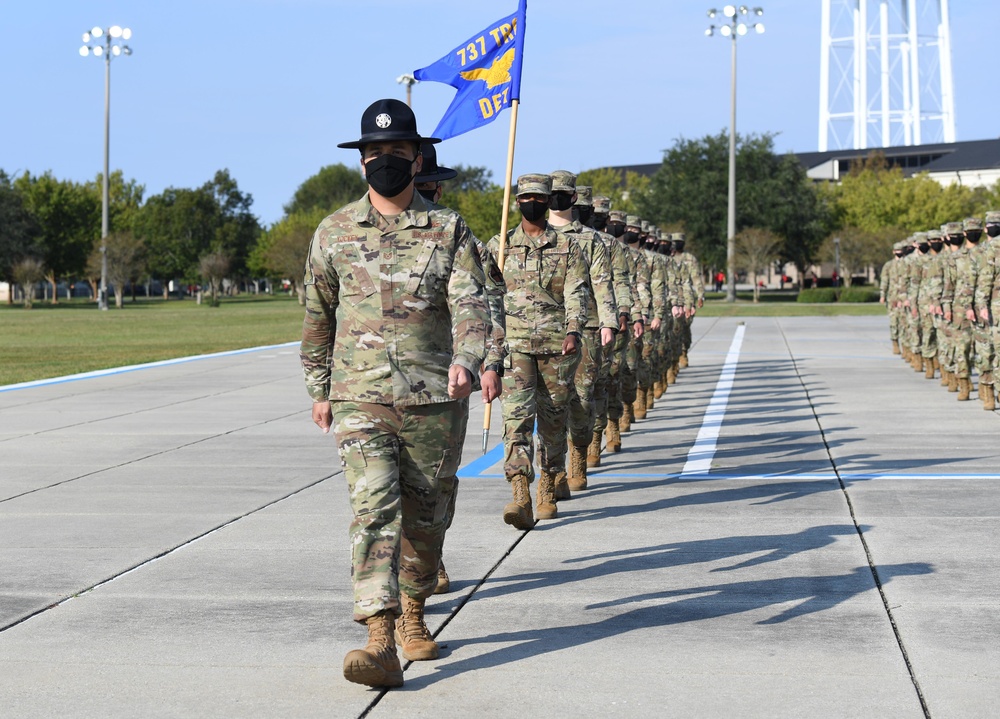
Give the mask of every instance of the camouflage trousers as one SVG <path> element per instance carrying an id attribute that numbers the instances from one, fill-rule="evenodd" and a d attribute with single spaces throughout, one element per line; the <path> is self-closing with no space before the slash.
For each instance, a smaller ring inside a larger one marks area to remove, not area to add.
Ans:
<path id="1" fill-rule="evenodd" d="M 648 387 L 649 383 L 648 374 L 648 369 L 642 357 L 648 332 L 638 339 L 631 336 L 625 354 L 625 361 L 621 366 L 619 374 L 620 378 L 620 397 L 623 404 L 631 405 L 635 400 L 637 394 L 636 390 L 640 383 L 640 377 L 643 381 L 642 387 Z"/>
<path id="2" fill-rule="evenodd" d="M 889 323 L 890 339 L 898 341 L 904 338 L 905 334 L 905 318 L 902 308 L 892 308 L 888 309 Z"/>
<path id="3" fill-rule="evenodd" d="M 920 349 L 921 355 L 925 358 L 932 358 L 937 355 L 938 349 L 937 326 L 935 320 L 935 315 L 931 314 L 929 308 L 924 307 L 920 309 L 919 316 L 921 335 L 921 342 Z"/>
<path id="4" fill-rule="evenodd" d="M 911 310 L 905 307 L 907 327 L 906 345 L 910 351 L 916 354 L 920 354 L 922 350 L 922 335 L 921 333 L 922 327 L 919 316 L 914 317 Z"/>
<path id="5" fill-rule="evenodd" d="M 503 412 L 505 457 L 504 469 L 508 482 L 516 475 L 525 475 L 531 483 L 535 477 L 532 462 L 533 448 L 533 434 L 536 424 L 540 442 L 541 469 L 554 474 L 565 471 L 566 440 L 565 429 L 570 399 L 574 393 L 573 380 L 580 353 L 572 355 L 550 354 L 529 354 L 514 351 L 507 355 L 503 384 L 502 408 Z"/>
<path id="6" fill-rule="evenodd" d="M 693 324 L 694 316 L 686 317 L 681 320 L 681 353 L 686 354 L 690 348 L 692 341 L 691 325 Z"/>
<path id="7" fill-rule="evenodd" d="M 590 445 L 596 419 L 596 413 L 594 399 L 603 361 L 604 352 L 601 345 L 600 328 L 582 330 L 582 339 L 579 363 L 577 365 L 574 378 L 574 390 L 569 399 L 569 419 L 567 427 L 571 442 L 578 447 Z"/>
<path id="8" fill-rule="evenodd" d="M 637 387 L 645 390 L 649 388 L 653 381 L 653 374 L 655 370 L 654 363 L 654 356 L 662 338 L 661 336 L 665 329 L 665 325 L 661 325 L 660 329 L 654 330 L 650 330 L 644 335 L 640 358 L 640 363 L 636 371 L 636 381 Z"/>
<path id="9" fill-rule="evenodd" d="M 618 376 L 621 364 L 624 360 L 624 352 L 627 344 L 628 331 L 617 334 L 610 348 L 605 348 L 594 394 L 595 422 L 593 432 L 603 432 L 607 425 L 609 416 L 616 420 L 621 416 L 620 383 Z"/>
<path id="10" fill-rule="evenodd" d="M 957 378 L 966 379 L 970 378 L 970 371 L 972 364 L 972 348 L 973 348 L 971 323 L 963 318 L 958 321 L 954 321 L 948 325 L 949 341 L 948 365 L 947 369 L 955 374 Z"/>
<path id="11" fill-rule="evenodd" d="M 361 622 L 381 612 L 400 613 L 399 591 L 417 599 L 429 597 L 436 587 L 442 542 L 454 508 L 453 498 L 468 411 L 459 401 L 404 407 L 336 400 L 332 405 L 335 436 L 348 485 L 353 516 L 350 528 L 355 621 Z"/>
<path id="12" fill-rule="evenodd" d="M 972 338 L 975 355 L 975 366 L 980 376 L 992 372 L 994 357 L 993 332 L 991 327 L 985 323 L 977 322 L 972 324 Z"/>

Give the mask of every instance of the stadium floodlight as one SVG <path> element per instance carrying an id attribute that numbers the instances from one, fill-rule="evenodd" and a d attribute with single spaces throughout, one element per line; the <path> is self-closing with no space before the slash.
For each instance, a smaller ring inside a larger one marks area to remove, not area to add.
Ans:
<path id="1" fill-rule="evenodd" d="M 131 48 L 120 41 L 131 38 L 131 30 L 115 25 L 106 30 L 96 26 L 82 35 L 84 44 L 78 52 L 83 58 L 91 54 L 105 59 L 105 112 L 104 135 L 104 160 L 102 206 L 101 275 L 98 303 L 99 310 L 108 310 L 107 291 L 107 237 L 109 233 L 109 151 L 110 129 L 110 63 L 112 57 L 132 54 Z M 92 45 L 86 44 L 103 37 L 105 42 Z"/>
<path id="2" fill-rule="evenodd" d="M 736 178 L 735 174 L 736 160 L 736 41 L 739 36 L 745 36 L 752 27 L 758 35 L 764 32 L 764 24 L 756 23 L 750 25 L 746 22 L 747 16 L 763 16 L 762 7 L 754 7 L 726 5 L 722 12 L 730 22 L 717 27 L 713 23 L 705 32 L 706 37 L 713 37 L 717 28 L 719 34 L 732 40 L 731 55 L 731 110 L 729 140 L 729 176 L 727 226 L 727 302 L 736 302 L 735 278 L 736 274 L 735 239 L 736 229 Z M 718 11 L 711 8 L 707 14 L 710 19 L 714 19 Z"/>

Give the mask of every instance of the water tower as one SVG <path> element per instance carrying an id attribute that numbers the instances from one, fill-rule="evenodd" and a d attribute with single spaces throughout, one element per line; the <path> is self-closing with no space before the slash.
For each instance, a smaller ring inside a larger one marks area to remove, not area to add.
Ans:
<path id="1" fill-rule="evenodd" d="M 822 0 L 822 24 L 820 82 L 819 151 L 955 142 L 955 121 L 948 0 Z"/>

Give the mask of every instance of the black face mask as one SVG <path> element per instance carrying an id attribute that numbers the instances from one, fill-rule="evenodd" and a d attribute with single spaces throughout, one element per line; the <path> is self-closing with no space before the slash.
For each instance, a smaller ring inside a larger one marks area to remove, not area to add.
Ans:
<path id="1" fill-rule="evenodd" d="M 593 216 L 593 211 L 591 206 L 577 205 L 575 208 L 578 220 L 585 225 L 589 225 L 590 222 Z"/>
<path id="2" fill-rule="evenodd" d="M 943 247 L 943 241 L 933 241 L 929 243 L 932 250 L 936 252 L 940 252 Z"/>
<path id="3" fill-rule="evenodd" d="M 965 232 L 965 237 L 970 243 L 976 244 L 981 240 L 982 230 L 970 230 Z M 991 235 L 989 236 L 993 237 L 996 235 Z"/>
<path id="4" fill-rule="evenodd" d="M 527 201 L 518 201 L 518 207 L 523 217 L 530 222 L 535 222 L 543 218 L 549 206 L 549 202 L 534 200 Z"/>
<path id="5" fill-rule="evenodd" d="M 607 226 L 608 220 L 608 214 L 593 213 L 592 226 L 596 229 L 600 231 L 605 231 Z"/>
<path id="6" fill-rule="evenodd" d="M 563 211 L 569 209 L 573 204 L 572 194 L 564 191 L 558 191 L 551 194 L 549 207 L 553 210 L 558 211 Z"/>
<path id="7" fill-rule="evenodd" d="M 435 197 L 437 193 L 437 188 L 433 189 L 418 189 L 418 191 L 427 201 L 431 202 L 435 202 Z"/>
<path id="8" fill-rule="evenodd" d="M 625 232 L 625 226 L 623 223 L 615 221 L 616 222 L 608 222 L 606 227 L 606 231 L 614 237 L 619 238 L 623 236 Z"/>
<path id="9" fill-rule="evenodd" d="M 625 231 L 623 236 L 626 243 L 629 244 L 633 244 L 639 241 L 639 232 Z"/>
<path id="10" fill-rule="evenodd" d="M 904 253 L 900 252 L 894 252 L 894 257 L 898 259 L 902 257 Z"/>
<path id="11" fill-rule="evenodd" d="M 903 252 L 904 256 L 908 255 L 913 253 L 915 249 L 912 245 L 908 245 L 904 248 Z"/>
<path id="12" fill-rule="evenodd" d="M 365 163 L 365 174 L 369 185 L 375 192 L 383 197 L 389 198 L 396 197 L 404 191 L 413 179 L 413 165 L 414 161 L 388 154 L 383 154 Z"/>
<path id="13" fill-rule="evenodd" d="M 685 242 L 681 241 L 676 241 L 671 244 L 673 244 L 673 248 L 675 252 L 680 253 L 684 251 Z"/>
<path id="14" fill-rule="evenodd" d="M 668 243 L 660 243 L 657 247 L 659 253 L 665 255 L 671 255 L 671 245 Z"/>
<path id="15" fill-rule="evenodd" d="M 918 249 L 923 253 L 927 253 L 929 250 L 929 243 L 923 242 L 919 243 L 918 244 Z"/>
<path id="16" fill-rule="evenodd" d="M 961 246 L 964 242 L 964 235 L 948 235 L 948 244 L 957 247 Z"/>
<path id="17" fill-rule="evenodd" d="M 986 232 L 992 239 L 1000 235 L 1000 225 L 995 224 L 991 224 L 986 226 Z"/>

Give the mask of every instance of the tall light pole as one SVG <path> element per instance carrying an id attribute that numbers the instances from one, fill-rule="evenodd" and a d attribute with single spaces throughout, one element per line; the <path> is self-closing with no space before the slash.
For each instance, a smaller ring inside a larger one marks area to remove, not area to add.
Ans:
<path id="1" fill-rule="evenodd" d="M 397 83 L 405 85 L 406 89 L 406 103 L 408 107 L 412 107 L 411 101 L 412 97 L 412 86 L 420 82 L 411 74 L 403 74 L 397 78 Z"/>
<path id="2" fill-rule="evenodd" d="M 85 57 L 91 54 L 105 59 L 105 112 L 104 135 L 104 156 L 102 212 L 101 277 L 98 304 L 100 310 L 108 310 L 107 291 L 107 253 L 106 242 L 109 231 L 109 149 L 110 127 L 110 63 L 112 58 L 121 55 L 131 55 L 132 49 L 123 43 L 131 38 L 131 29 L 114 25 L 106 30 L 96 26 L 82 36 L 84 44 L 79 51 L 80 55 Z M 103 44 L 100 38 L 104 37 Z"/>
<path id="3" fill-rule="evenodd" d="M 747 24 L 748 16 L 761 17 L 764 9 L 757 7 L 726 5 L 721 12 L 729 20 L 718 27 L 712 23 L 705 32 L 705 36 L 712 37 L 717 29 L 722 36 L 731 38 L 731 106 L 729 148 L 727 238 L 727 302 L 736 302 L 735 261 L 736 207 L 736 79 L 737 37 L 744 35 L 752 28 L 759 34 L 765 31 L 762 23 Z M 714 19 L 721 13 L 715 9 L 710 9 L 707 14 L 710 19 Z"/>

